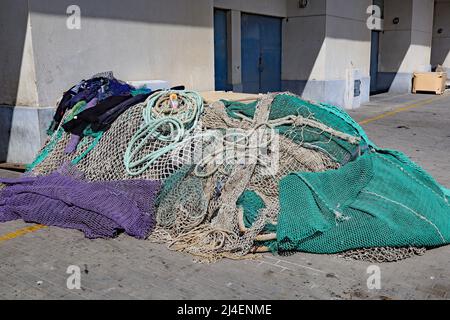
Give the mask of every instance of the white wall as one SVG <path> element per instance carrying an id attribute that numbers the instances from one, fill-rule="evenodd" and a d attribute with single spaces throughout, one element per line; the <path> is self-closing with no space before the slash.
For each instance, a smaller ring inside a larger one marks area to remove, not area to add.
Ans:
<path id="1" fill-rule="evenodd" d="M 348 108 L 358 107 L 361 102 L 368 101 L 369 97 L 370 41 L 371 33 L 366 24 L 368 16 L 366 12 L 372 0 L 321 0 L 309 1 L 306 8 L 298 8 L 298 0 L 288 0 L 288 18 L 283 25 L 283 47 L 282 78 L 284 87 L 302 95 L 305 99 L 320 100 Z M 354 80 L 361 80 L 361 93 L 360 97 L 354 97 Z"/>
<path id="2" fill-rule="evenodd" d="M 81 79 L 102 71 L 113 70 L 116 77 L 126 80 L 163 79 L 174 85 L 183 84 L 192 89 L 201 90 L 210 90 L 214 88 L 213 7 L 212 0 L 132 0 L 128 1 L 110 0 L 106 7 L 103 2 L 84 0 L 35 0 L 31 4 L 31 22 L 39 101 L 40 106 L 53 105 L 64 90 Z M 81 30 L 69 30 L 66 26 L 66 8 L 73 3 L 81 7 Z"/>
<path id="3" fill-rule="evenodd" d="M 380 36 L 380 50 L 379 71 L 384 72 L 410 73 L 416 71 L 424 71 L 430 68 L 431 47 L 434 0 L 385 0 L 385 30 Z M 395 17 L 398 17 L 400 22 L 396 25 L 392 22 Z"/>
<path id="4" fill-rule="evenodd" d="M 370 68 L 370 51 L 371 31 L 367 26 L 367 21 L 368 15 L 366 11 L 368 7 L 373 2 L 370 0 L 327 0 L 327 37 L 326 42 L 327 62 L 326 67 L 328 79 L 340 79 L 345 76 L 348 69 L 358 69 L 362 76 L 368 77 Z"/>
<path id="5" fill-rule="evenodd" d="M 16 41 L 17 51 L 5 56 L 8 62 L 3 61 L 0 73 L 0 88 L 5 101 L 12 103 L 19 96 L 23 97 L 21 104 L 46 106 L 54 104 L 64 90 L 81 79 L 100 71 L 113 70 L 118 78 L 126 80 L 165 79 L 173 85 L 184 84 L 189 88 L 200 90 L 214 90 L 213 7 L 231 9 L 234 13 L 245 12 L 283 17 L 283 26 L 282 81 L 304 81 L 311 80 L 324 81 L 345 80 L 349 69 L 358 69 L 362 77 L 369 77 L 370 55 L 370 31 L 366 25 L 367 15 L 366 10 L 373 0 L 310 0 L 306 8 L 298 8 L 298 0 L 109 0 L 106 7 L 103 1 L 79 0 L 2 0 L 1 9 L 6 8 L 5 3 L 17 7 L 19 17 L 26 16 L 29 2 L 30 18 L 28 28 L 26 17 L 19 37 L 13 37 L 7 32 L 0 30 L 0 39 L 5 43 Z M 386 29 L 380 40 L 380 72 L 412 72 L 429 66 L 430 60 L 431 23 L 433 16 L 433 0 L 385 0 Z M 66 28 L 66 7 L 75 3 L 81 7 L 81 30 L 70 30 Z M 240 39 L 234 38 L 232 69 L 230 73 L 234 84 L 238 84 Z M 433 59 L 443 55 L 439 53 L 448 49 L 448 29 L 444 26 L 444 33 L 439 37 L 435 35 Z M 449 0 L 437 0 L 437 14 L 440 24 L 449 23 Z M 0 9 L 0 26 L 17 24 L 17 18 L 13 19 L 14 14 Z M 395 16 L 400 16 L 400 25 L 390 23 Z M 235 34 L 239 34 L 238 19 L 235 19 Z M 16 79 L 9 80 L 14 73 L 22 75 Z M 21 63 L 7 63 L 22 59 Z"/>
<path id="6" fill-rule="evenodd" d="M 40 106 L 54 105 L 57 99 L 64 90 L 81 79 L 100 71 L 113 70 L 117 78 L 126 80 L 163 79 L 168 81 L 173 85 L 184 84 L 189 88 L 199 90 L 214 90 L 214 82 L 213 6 L 238 11 L 286 17 L 286 0 L 129 0 L 109 0 L 106 7 L 103 2 L 87 0 L 33 0 L 30 4 L 34 57 L 36 64 L 36 71 L 38 102 Z M 66 9 L 71 4 L 79 5 L 81 9 L 81 30 L 70 30 L 65 27 L 67 18 Z"/>
<path id="7" fill-rule="evenodd" d="M 284 21 L 283 26 L 282 55 L 282 80 L 306 80 L 308 79 L 321 80 L 325 79 L 325 63 L 326 51 L 325 47 L 326 27 L 326 0 L 321 0 L 309 1 L 307 8 L 298 8 L 298 1 L 294 0 L 288 0 L 287 5 L 287 15 L 288 19 Z"/>
<path id="8" fill-rule="evenodd" d="M 322 80 L 326 78 L 325 72 L 326 64 L 326 50 L 325 46 L 326 28 L 326 16 L 322 15 L 320 16 L 298 17 L 291 17 L 283 22 L 282 57 L 282 80 L 305 80 L 309 79 Z"/>
<path id="9" fill-rule="evenodd" d="M 32 34 L 29 14 L 27 18 L 26 32 L 25 36 L 23 53 L 21 59 L 21 64 L 17 91 L 16 100 L 15 104 L 22 106 L 32 106 L 38 104 L 38 97 L 35 64 L 32 40 Z"/>
<path id="10" fill-rule="evenodd" d="M 350 68 L 359 68 L 363 75 L 368 76 L 370 63 L 370 31 L 366 25 L 367 16 L 366 9 L 371 4 L 371 0 L 322 0 L 310 1 L 307 7 L 303 9 L 297 8 L 297 1 L 293 0 L 288 2 L 288 21 L 284 24 L 283 41 L 283 80 L 320 80 L 341 79 L 345 77 L 346 70 Z"/>

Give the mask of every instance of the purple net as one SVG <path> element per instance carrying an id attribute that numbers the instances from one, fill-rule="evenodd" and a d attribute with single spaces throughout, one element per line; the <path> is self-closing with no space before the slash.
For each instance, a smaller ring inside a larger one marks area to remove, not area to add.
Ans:
<path id="1" fill-rule="evenodd" d="M 141 239 L 146 238 L 155 225 L 154 210 L 155 199 L 160 188 L 160 181 L 140 180 L 89 182 L 82 179 L 79 173 L 66 171 L 68 172 L 55 172 L 45 176 L 36 177 L 24 176 L 17 179 L 0 179 L 0 183 L 7 185 L 4 189 L 0 191 L 0 222 L 22 219 L 26 222 L 32 222 L 47 225 L 81 230 L 89 238 L 103 238 L 114 237 L 121 231 L 125 231 L 129 235 Z"/>

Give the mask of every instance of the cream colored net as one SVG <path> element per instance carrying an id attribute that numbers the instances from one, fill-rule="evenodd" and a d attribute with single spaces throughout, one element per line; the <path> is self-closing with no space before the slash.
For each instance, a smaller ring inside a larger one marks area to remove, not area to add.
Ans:
<path id="1" fill-rule="evenodd" d="M 141 175 L 131 176 L 126 173 L 123 160 L 126 148 L 130 140 L 143 121 L 142 112 L 147 104 L 143 103 L 130 108 L 114 122 L 109 130 L 104 133 L 101 139 L 94 149 L 78 162 L 77 167 L 85 175 L 86 179 L 93 181 L 103 181 L 135 179 L 163 180 L 171 175 L 174 171 L 182 166 L 182 164 L 190 162 L 193 152 L 190 145 L 183 145 L 171 152 L 161 156 L 149 170 L 144 171 Z M 46 158 L 31 171 L 35 175 L 42 175 L 47 174 L 59 168 L 63 163 L 72 161 L 85 151 L 93 140 L 93 137 L 84 137 L 75 152 L 67 155 L 64 151 L 69 140 L 70 134 L 64 132 L 62 137 Z M 137 156 L 147 154 L 166 146 L 166 142 L 155 139 L 148 142 Z"/>
<path id="2" fill-rule="evenodd" d="M 204 260 L 211 261 L 224 257 L 233 258 L 242 258 L 254 249 L 255 241 L 264 241 L 276 239 L 275 233 L 264 233 L 264 228 L 268 223 L 276 225 L 279 208 L 278 183 L 283 176 L 295 171 L 310 171 L 315 172 L 337 168 L 339 165 L 322 152 L 305 148 L 284 136 L 280 136 L 276 152 L 270 155 L 278 160 L 277 170 L 269 173 L 266 165 L 257 161 L 243 165 L 225 162 L 213 173 L 204 177 L 198 167 L 190 167 L 181 173 L 176 184 L 172 185 L 168 194 L 164 194 L 157 210 L 158 229 L 149 238 L 155 241 L 168 241 L 170 248 L 194 254 Z M 268 95 L 258 103 L 254 119 L 233 120 L 226 114 L 224 106 L 220 101 L 205 111 L 202 121 L 203 129 L 238 129 L 251 130 L 269 122 L 268 117 L 273 96 Z M 263 199 L 266 207 L 258 211 L 258 216 L 250 227 L 245 227 L 243 208 L 236 204 L 242 193 L 247 190 L 253 191 Z"/>

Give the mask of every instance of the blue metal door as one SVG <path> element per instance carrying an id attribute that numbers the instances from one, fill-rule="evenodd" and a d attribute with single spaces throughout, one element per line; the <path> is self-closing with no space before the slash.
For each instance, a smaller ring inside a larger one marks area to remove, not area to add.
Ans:
<path id="1" fill-rule="evenodd" d="M 242 78 L 243 92 L 254 93 L 263 93 L 280 91 L 281 87 L 281 19 L 272 17 L 247 14 L 242 14 L 241 21 L 241 39 L 242 61 Z"/>
<path id="2" fill-rule="evenodd" d="M 378 31 L 372 31 L 371 34 L 371 47 L 370 68 L 370 93 L 375 95 L 378 91 L 377 82 L 378 72 L 378 68 L 379 60 L 378 62 L 379 48 L 379 38 L 380 32 Z"/>
<path id="3" fill-rule="evenodd" d="M 228 82 L 228 59 L 227 36 L 227 11 L 215 9 L 214 12 L 214 48 L 215 54 L 214 58 L 215 68 L 215 90 L 231 90 L 231 87 Z"/>

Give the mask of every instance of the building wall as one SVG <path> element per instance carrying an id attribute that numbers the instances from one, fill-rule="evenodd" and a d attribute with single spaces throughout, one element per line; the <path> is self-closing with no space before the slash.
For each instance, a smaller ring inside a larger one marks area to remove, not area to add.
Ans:
<path id="1" fill-rule="evenodd" d="M 99 2 L 87 0 L 32 0 L 29 6 L 34 58 L 36 66 L 37 99 L 29 101 L 23 105 L 46 106 L 55 105 L 56 101 L 64 90 L 78 81 L 100 71 L 113 70 L 118 78 L 125 80 L 161 79 L 169 81 L 173 85 L 183 84 L 197 90 L 214 90 L 213 13 L 213 6 L 238 11 L 284 17 L 286 13 L 286 0 L 253 0 L 249 1 L 229 0 L 132 0 L 128 1 L 110 0 L 107 7 Z M 66 27 L 66 8 L 73 3 L 81 8 L 81 30 L 71 30 Z M 27 84 L 31 78 L 26 76 Z M 234 69 L 240 69 L 239 63 Z"/>
<path id="2" fill-rule="evenodd" d="M 324 81 L 344 81 L 350 70 L 356 70 L 365 85 L 368 80 L 370 59 L 370 32 L 365 25 L 367 18 L 366 10 L 372 0 L 310 0 L 306 8 L 300 9 L 296 0 L 132 0 L 125 2 L 121 0 L 110 0 L 107 7 L 99 1 L 81 0 L 4 0 L 0 5 L 0 40 L 11 45 L 4 57 L 0 71 L 1 104 L 36 106 L 53 106 L 63 90 L 79 80 L 100 71 L 114 70 L 117 77 L 127 80 L 164 79 L 174 85 L 181 84 L 200 90 L 214 89 L 213 7 L 231 9 L 233 31 L 230 49 L 231 82 L 237 90 L 240 84 L 240 13 L 245 12 L 283 17 L 287 17 L 283 22 L 282 75 L 284 88 L 317 99 L 321 99 L 342 105 L 342 92 L 337 90 L 336 97 L 328 97 L 330 90 L 324 95 L 318 95 L 316 91 L 324 91 Z M 429 70 L 433 12 L 433 0 L 385 0 L 385 30 L 380 39 L 380 60 L 379 71 L 384 82 L 392 86 L 393 80 L 405 76 L 406 82 L 413 71 Z M 450 63 L 448 55 L 449 32 L 444 24 L 448 24 L 450 0 L 436 0 L 436 25 L 444 25 L 442 35 L 434 35 L 433 63 Z M 81 7 L 81 30 L 68 30 L 66 8 L 73 3 Z M 315 89 L 309 94 L 304 91 L 308 82 Z M 398 25 L 391 24 L 395 16 L 401 17 Z"/>
<path id="3" fill-rule="evenodd" d="M 232 90 L 238 92 L 242 91 L 242 72 L 241 49 L 241 13 L 247 13 L 265 15 L 283 18 L 287 17 L 287 0 L 213 0 L 215 8 L 229 10 L 228 19 L 228 26 L 229 30 L 228 41 L 228 82 L 231 86 Z"/>
<path id="4" fill-rule="evenodd" d="M 2 48 L 0 66 L 0 105 L 33 105 L 37 104 L 37 93 L 32 46 L 31 27 L 29 21 L 27 0 L 3 0 L 0 4 L 0 41 L 3 45 Z"/>
<path id="5" fill-rule="evenodd" d="M 282 80 L 284 80 L 286 85 L 290 82 L 309 80 L 321 80 L 325 79 L 325 45 L 324 41 L 326 36 L 326 0 L 309 1 L 308 6 L 302 9 L 297 8 L 297 1 L 293 0 L 289 0 L 287 8 L 288 12 L 287 18 L 283 24 L 282 57 Z"/>
<path id="6" fill-rule="evenodd" d="M 280 17 L 287 17 L 287 0 L 214 0 L 214 6 L 218 8 L 239 11 L 249 13 L 265 15 Z"/>
<path id="7" fill-rule="evenodd" d="M 30 163 L 45 140 L 45 132 L 54 111 L 50 106 L 54 106 L 63 92 L 81 79 L 89 77 L 98 72 L 113 70 L 117 78 L 127 80 L 164 79 L 175 85 L 182 84 L 198 90 L 212 90 L 214 86 L 213 4 L 213 0 L 129 0 L 108 0 L 107 6 L 104 1 L 76 0 L 1 0 L 0 5 L 0 39 L 7 49 L 2 51 L 0 73 L 0 161 Z M 67 28 L 67 6 L 77 4 L 81 9 L 81 30 L 71 30 Z"/>
<path id="8" fill-rule="evenodd" d="M 113 70 L 117 78 L 129 80 L 164 79 L 172 85 L 184 84 L 189 88 L 200 90 L 214 90 L 214 67 L 213 6 L 234 10 L 234 45 L 235 69 L 240 69 L 240 45 L 236 45 L 240 38 L 240 28 L 239 19 L 241 11 L 282 17 L 286 16 L 286 0 L 251 0 L 245 1 L 221 0 L 191 0 L 108 0 L 107 5 L 102 1 L 80 0 L 3 0 L 0 4 L 0 40 L 8 45 L 8 51 L 3 50 L 0 73 L 0 161 L 28 163 L 32 160 L 45 139 L 45 131 L 57 100 L 65 90 L 83 78 L 87 78 L 98 72 Z M 81 10 L 81 30 L 67 28 L 68 14 L 66 10 L 71 5 L 78 5 Z M 238 89 L 240 74 L 239 70 L 233 74 Z"/>
<path id="9" fill-rule="evenodd" d="M 412 72 L 430 71 L 431 46 L 434 0 L 384 0 L 384 17 L 385 15 L 384 31 L 380 36 L 380 48 L 379 71 L 378 79 L 380 89 L 384 89 L 394 92 L 401 92 L 399 93 L 411 92 Z M 395 18 L 399 18 L 399 24 L 394 24 L 393 22 Z"/>
<path id="10" fill-rule="evenodd" d="M 298 8 L 298 0 L 108 0 L 106 6 L 104 1 L 80 0 L 1 0 L 0 5 L 0 42 L 7 44 L 1 54 L 0 82 L 0 161 L 28 162 L 45 139 L 44 132 L 52 113 L 52 109 L 62 92 L 81 79 L 99 72 L 112 70 L 118 78 L 126 80 L 160 79 L 169 81 L 171 85 L 183 84 L 198 91 L 214 89 L 214 38 L 213 21 L 214 7 L 230 10 L 229 17 L 229 78 L 234 90 L 239 91 L 242 86 L 241 61 L 241 12 L 282 17 L 282 88 L 301 95 L 307 99 L 324 101 L 349 109 L 355 108 L 369 99 L 370 39 L 371 32 L 366 25 L 368 8 L 373 0 L 309 0 L 306 8 Z M 449 48 L 450 44 L 450 0 L 436 0 L 435 21 L 433 30 L 433 0 L 384 0 L 385 31 L 380 35 L 380 46 L 378 83 L 392 91 L 410 92 L 412 72 L 430 70 L 430 58 L 433 64 L 441 63 L 450 68 Z M 67 29 L 67 7 L 77 4 L 81 9 L 81 30 Z M 354 97 L 354 84 L 361 81 L 360 96 Z M 391 22 L 396 16 L 401 22 L 396 26 Z M 23 148 L 25 140 L 33 146 Z M 437 35 L 437 28 L 443 28 L 443 33 Z M 19 108 L 1 106 L 1 105 L 24 106 Z"/>
<path id="11" fill-rule="evenodd" d="M 329 78 L 339 79 L 345 76 L 346 70 L 354 68 L 359 70 L 363 76 L 368 77 L 370 66 L 370 42 L 371 33 L 366 24 L 368 16 L 366 13 L 367 8 L 371 3 L 371 1 L 359 0 L 327 0 L 327 56 L 329 56 L 326 67 Z"/>
<path id="12" fill-rule="evenodd" d="M 431 59 L 431 63 L 434 67 L 439 64 L 446 68 L 449 73 L 450 71 L 450 0 L 436 0 L 435 5 L 434 16 L 433 35 L 432 42 Z M 438 33 L 438 29 L 442 29 L 442 33 Z"/>
<path id="13" fill-rule="evenodd" d="M 370 63 L 370 31 L 367 27 L 366 22 L 368 17 L 366 13 L 367 7 L 371 4 L 371 0 L 322 0 L 310 1 L 306 8 L 298 8 L 297 1 L 288 0 L 288 18 L 284 24 L 283 39 L 283 67 L 282 76 L 284 88 L 300 94 L 306 99 L 320 100 L 348 108 L 358 107 L 361 102 L 368 101 L 370 81 L 369 75 Z M 353 97 L 354 89 L 354 80 L 361 80 L 361 94 L 358 98 Z"/>
<path id="14" fill-rule="evenodd" d="M 200 90 L 211 90 L 214 86 L 213 13 L 211 0 L 132 0 L 128 1 L 116 0 L 109 0 L 107 7 L 103 2 L 87 0 L 32 0 L 30 4 L 30 11 L 38 94 L 40 106 L 54 105 L 63 91 L 81 79 L 102 71 L 113 70 L 116 77 L 125 80 L 136 80 L 157 79 L 168 80 L 172 86 L 182 84 Z M 66 8 L 73 3 L 81 7 L 81 30 L 71 30 L 66 27 Z"/>
<path id="15" fill-rule="evenodd" d="M 37 92 L 32 45 L 31 28 L 28 11 L 27 0 L 3 0 L 0 4 L 0 41 L 3 45 L 0 56 L 0 162 L 29 162 L 42 145 L 41 134 L 39 119 L 44 119 L 47 115 L 46 111 L 40 112 L 36 109 L 25 107 L 15 107 L 22 106 L 37 105 Z"/>

